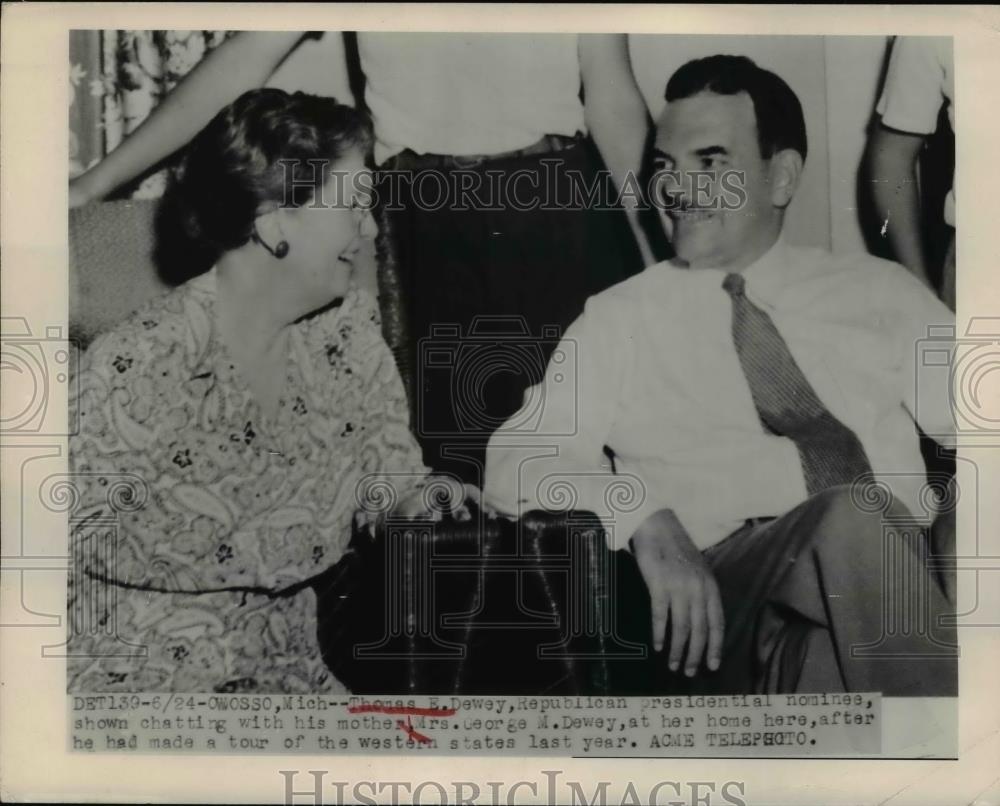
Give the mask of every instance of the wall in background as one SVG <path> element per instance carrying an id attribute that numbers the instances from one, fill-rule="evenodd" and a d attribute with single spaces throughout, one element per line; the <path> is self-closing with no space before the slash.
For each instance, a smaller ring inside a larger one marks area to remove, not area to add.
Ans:
<path id="1" fill-rule="evenodd" d="M 838 251 L 866 251 L 861 223 L 862 217 L 871 217 L 867 187 L 862 186 L 859 173 L 867 138 L 867 133 L 881 86 L 881 79 L 888 48 L 888 37 L 824 37 L 826 61 L 830 190 L 831 238 L 833 248 Z M 867 230 L 878 229 L 877 222 L 869 221 Z"/>

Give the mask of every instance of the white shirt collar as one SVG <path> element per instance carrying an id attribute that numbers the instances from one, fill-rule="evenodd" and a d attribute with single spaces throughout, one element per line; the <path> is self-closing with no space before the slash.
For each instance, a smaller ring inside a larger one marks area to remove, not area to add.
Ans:
<path id="1" fill-rule="evenodd" d="M 794 277 L 790 276 L 794 268 L 789 252 L 789 248 L 782 234 L 777 239 L 766 252 L 741 272 L 746 282 L 746 291 L 749 298 L 767 305 L 773 305 L 780 293 Z M 708 268 L 694 270 L 715 274 L 718 278 L 718 285 L 721 290 L 724 277 L 731 272 L 722 268 Z M 686 264 L 668 261 L 668 265 L 678 268 L 686 267 Z"/>
<path id="2" fill-rule="evenodd" d="M 790 279 L 791 261 L 789 260 L 788 247 L 783 237 L 780 235 L 773 245 L 758 259 L 742 271 L 746 284 L 747 294 L 751 298 L 767 304 L 774 304 L 781 292 L 787 285 Z"/>

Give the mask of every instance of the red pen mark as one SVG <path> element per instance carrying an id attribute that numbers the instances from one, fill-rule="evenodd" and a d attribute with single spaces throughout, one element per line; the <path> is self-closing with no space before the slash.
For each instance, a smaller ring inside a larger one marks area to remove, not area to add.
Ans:
<path id="1" fill-rule="evenodd" d="M 348 712 L 353 714 L 358 713 L 382 713 L 390 715 L 405 715 L 407 718 L 405 723 L 401 720 L 396 720 L 397 727 L 405 732 L 411 740 L 423 743 L 429 743 L 433 741 L 427 736 L 414 729 L 412 723 L 412 716 L 441 717 L 447 717 L 455 715 L 457 709 L 451 708 L 425 708 L 409 706 L 395 706 L 376 704 L 364 704 L 348 707 Z"/>
<path id="2" fill-rule="evenodd" d="M 377 704 L 363 704 L 347 708 L 350 713 L 384 713 L 390 715 L 411 715 L 437 717 L 453 716 L 456 712 L 455 708 L 425 708 L 405 706 L 389 706 Z"/>
<path id="3" fill-rule="evenodd" d="M 397 720 L 397 726 L 407 734 L 413 740 L 424 743 L 430 743 L 431 739 L 427 736 L 415 730 L 412 726 L 411 716 L 408 716 L 405 724 L 402 720 Z"/>

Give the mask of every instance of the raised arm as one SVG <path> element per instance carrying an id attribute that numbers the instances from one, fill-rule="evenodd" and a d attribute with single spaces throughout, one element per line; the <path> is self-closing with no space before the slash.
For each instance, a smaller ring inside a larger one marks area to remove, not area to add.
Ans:
<path id="1" fill-rule="evenodd" d="M 579 36 L 579 58 L 584 89 L 585 117 L 589 129 L 605 163 L 615 179 L 616 186 L 621 190 L 629 173 L 638 180 L 646 138 L 650 125 L 649 113 L 634 78 L 628 53 L 627 38 L 624 34 L 595 34 Z M 645 264 L 649 265 L 655 262 L 652 250 L 640 226 L 636 206 L 630 197 L 625 196 L 625 211 Z"/>
<path id="2" fill-rule="evenodd" d="M 69 187 L 69 206 L 75 207 L 102 199 L 121 185 L 131 180 L 187 143 L 220 109 L 246 91 L 262 85 L 303 36 L 303 31 L 288 32 L 242 32 L 229 39 L 209 54 L 165 99 L 149 117 L 114 151 L 90 170 L 72 180 Z"/>

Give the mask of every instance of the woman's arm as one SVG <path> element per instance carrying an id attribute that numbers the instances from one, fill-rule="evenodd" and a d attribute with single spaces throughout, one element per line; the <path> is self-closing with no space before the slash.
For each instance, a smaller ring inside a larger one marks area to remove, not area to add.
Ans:
<path id="1" fill-rule="evenodd" d="M 586 122 L 596 144 L 619 189 L 623 188 L 630 174 L 637 190 L 645 142 L 650 126 L 649 113 L 634 79 L 629 58 L 626 35 L 612 34 L 580 35 L 579 55 L 584 94 Z M 625 195 L 624 208 L 644 261 L 648 265 L 654 262 L 653 253 L 641 228 L 634 198 Z"/>
<path id="2" fill-rule="evenodd" d="M 242 32 L 229 39 L 209 54 L 164 100 L 150 116 L 114 151 L 94 167 L 69 183 L 69 206 L 76 207 L 101 199 L 186 144 L 220 109 L 246 91 L 262 85 L 303 36 L 303 31 L 288 32 Z"/>

